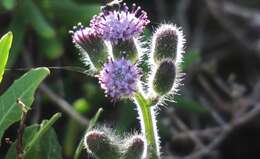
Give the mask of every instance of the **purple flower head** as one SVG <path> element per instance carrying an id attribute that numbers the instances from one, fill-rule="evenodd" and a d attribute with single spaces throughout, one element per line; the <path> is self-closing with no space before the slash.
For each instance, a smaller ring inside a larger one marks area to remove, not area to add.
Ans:
<path id="1" fill-rule="evenodd" d="M 145 11 L 141 10 L 141 7 L 137 7 L 134 3 L 130 12 L 129 9 L 126 5 L 125 2 L 121 8 L 122 9 L 109 11 L 110 10 L 105 10 L 98 15 L 99 16 L 94 16 L 90 23 L 90 26 L 95 30 L 102 36 L 104 40 L 110 41 L 115 43 L 119 40 L 126 40 L 138 35 L 140 33 L 144 30 L 145 26 L 149 24 L 150 21 L 148 19 L 147 14 Z"/>
<path id="2" fill-rule="evenodd" d="M 110 60 L 105 64 L 103 69 L 98 77 L 99 77 L 99 81 L 101 85 L 101 88 L 104 89 L 106 94 L 114 99 L 126 98 L 131 96 L 136 91 L 137 87 L 137 83 L 139 79 L 140 75 L 138 68 L 129 61 L 124 59 L 119 59 L 121 60 L 114 61 Z"/>
<path id="3" fill-rule="evenodd" d="M 85 27 L 80 23 L 76 26 L 74 26 L 72 31 L 70 31 L 71 35 L 72 35 L 73 43 L 75 43 L 77 45 L 81 46 L 83 48 L 87 46 L 85 45 L 87 45 L 92 41 L 98 38 L 100 38 L 96 32 L 92 29 L 87 27 Z"/>

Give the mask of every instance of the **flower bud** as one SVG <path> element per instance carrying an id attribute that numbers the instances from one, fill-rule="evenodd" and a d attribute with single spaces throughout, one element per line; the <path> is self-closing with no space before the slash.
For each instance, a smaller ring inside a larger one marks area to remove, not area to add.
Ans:
<path id="1" fill-rule="evenodd" d="M 152 82 L 153 89 L 156 93 L 156 94 L 160 95 L 164 95 L 170 91 L 171 91 L 172 88 L 175 80 L 176 74 L 176 69 L 175 65 L 172 60 L 168 59 L 167 59 L 163 61 L 159 64 L 159 66 L 156 71 Z"/>
<path id="2" fill-rule="evenodd" d="M 113 55 L 114 59 L 121 59 L 123 58 L 129 60 L 133 63 L 135 63 L 136 62 L 138 57 L 138 53 L 135 41 L 132 37 L 132 39 L 124 40 L 125 41 L 121 40 L 120 40 L 114 43 L 112 43 L 112 47 Z"/>
<path id="3" fill-rule="evenodd" d="M 143 155 L 144 151 L 145 145 L 144 139 L 141 136 L 137 135 L 127 140 L 126 145 L 124 153 L 122 159 L 141 159 Z"/>
<path id="4" fill-rule="evenodd" d="M 109 133 L 102 132 L 97 130 L 94 130 L 90 132 L 85 136 L 85 145 L 89 153 L 90 153 L 97 158 L 102 159 L 115 159 L 120 157 L 120 149 L 118 143 L 117 145 L 117 141 L 114 141 L 113 137 L 109 136 Z"/>
<path id="5" fill-rule="evenodd" d="M 163 60 L 167 58 L 174 60 L 176 59 L 176 56 L 179 50 L 177 49 L 182 49 L 180 44 L 182 44 L 183 38 L 182 32 L 175 26 L 171 25 L 162 25 L 162 26 L 158 28 L 158 30 L 154 33 L 152 43 L 152 53 L 154 62 L 158 64 Z"/>
<path id="6" fill-rule="evenodd" d="M 73 41 L 76 45 L 82 52 L 83 56 L 87 53 L 93 65 L 99 70 L 101 69 L 103 65 L 106 61 L 108 57 L 108 52 L 107 47 L 104 41 L 103 40 L 93 29 L 89 28 L 84 28 L 79 22 L 78 26 L 74 27 L 74 31 L 69 32 L 72 34 Z"/>

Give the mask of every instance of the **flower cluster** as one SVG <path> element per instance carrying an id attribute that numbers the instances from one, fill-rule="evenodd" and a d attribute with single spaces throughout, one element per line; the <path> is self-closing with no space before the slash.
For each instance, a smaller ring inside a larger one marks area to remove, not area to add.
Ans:
<path id="1" fill-rule="evenodd" d="M 80 24 L 74 27 L 71 32 L 73 41 L 80 50 L 87 53 L 90 60 L 98 72 L 98 77 L 101 84 L 101 88 L 105 89 L 106 94 L 114 99 L 129 97 L 133 95 L 137 88 L 137 85 L 140 75 L 139 71 L 135 64 L 137 56 L 137 50 L 133 39 L 143 31 L 145 26 L 149 23 L 146 12 L 142 10 L 134 4 L 133 5 L 131 10 L 124 4 L 118 8 L 120 9 L 110 10 L 103 9 L 99 15 L 94 16 L 90 23 L 90 27 L 84 27 Z M 106 59 L 111 58 L 111 61 Z M 112 50 L 108 48 L 114 48 Z M 124 48 L 124 50 L 120 49 Z"/>
<path id="2" fill-rule="evenodd" d="M 90 26 L 97 31 L 97 33 L 101 35 L 104 39 L 108 41 L 115 42 L 115 43 L 119 40 L 127 40 L 141 33 L 144 29 L 146 25 L 150 22 L 148 19 L 147 14 L 145 11 L 141 10 L 141 8 L 136 6 L 136 4 L 133 4 L 132 9 L 130 12 L 129 9 L 126 5 L 127 4 L 123 4 L 122 8 L 118 11 L 115 10 L 111 11 L 105 11 L 101 12 L 98 16 L 94 16 L 94 17 L 91 21 Z"/>
<path id="3" fill-rule="evenodd" d="M 86 28 L 80 25 L 72 31 L 73 42 L 82 50 L 87 53 L 91 62 L 96 68 L 95 75 L 98 77 L 101 88 L 105 91 L 106 95 L 110 97 L 114 100 L 125 98 L 132 98 L 136 104 L 140 120 L 143 137 L 131 138 L 127 139 L 131 142 L 125 142 L 124 146 L 114 142 L 113 138 L 111 138 L 111 134 L 96 132 L 88 133 L 85 142 L 86 146 L 89 152 L 101 158 L 123 158 L 127 159 L 138 158 L 160 158 L 160 144 L 157 132 L 155 113 L 156 106 L 163 104 L 167 101 L 172 101 L 173 97 L 176 93 L 181 77 L 181 69 L 180 64 L 182 61 L 184 38 L 181 30 L 174 25 L 170 24 L 164 24 L 159 27 L 153 35 L 150 48 L 142 48 L 145 46 L 140 43 L 138 36 L 150 22 L 145 11 L 133 4 L 132 9 L 129 9 L 125 4 L 121 5 L 120 1 L 112 1 L 116 4 L 116 8 L 111 5 L 102 7 L 101 13 L 93 17 L 90 23 L 90 27 Z M 147 73 L 142 78 L 147 84 L 143 83 L 145 87 L 137 83 L 141 83 L 141 72 Z M 144 55 L 145 50 L 149 50 L 150 54 L 146 59 Z M 141 139 L 145 136 L 145 140 Z M 116 139 L 118 142 L 120 139 Z"/>

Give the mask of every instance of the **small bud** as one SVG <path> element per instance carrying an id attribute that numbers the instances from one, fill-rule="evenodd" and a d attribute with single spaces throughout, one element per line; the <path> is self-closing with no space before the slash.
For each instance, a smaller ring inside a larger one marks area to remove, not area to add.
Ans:
<path id="1" fill-rule="evenodd" d="M 99 70 L 101 69 L 103 65 L 106 61 L 108 57 L 108 52 L 107 47 L 104 41 L 103 40 L 93 29 L 83 27 L 79 22 L 78 26 L 74 27 L 74 31 L 69 32 L 72 34 L 73 41 L 76 45 L 82 52 L 83 54 L 86 53 L 87 53 L 91 61 L 95 67 Z"/>
<path id="2" fill-rule="evenodd" d="M 152 43 L 152 53 L 154 61 L 154 62 L 158 64 L 163 60 L 167 58 L 174 60 L 176 59 L 176 54 L 178 53 L 178 49 L 182 49 L 183 48 L 179 48 L 178 44 L 181 44 L 183 40 L 182 41 L 183 37 L 182 33 L 176 26 L 172 25 L 162 25 L 162 26 L 158 28 L 158 30 L 154 33 Z"/>
<path id="3" fill-rule="evenodd" d="M 136 44 L 133 38 L 131 39 L 129 39 L 124 41 L 120 40 L 114 43 L 112 43 L 112 47 L 113 55 L 114 59 L 121 59 L 123 58 L 129 60 L 133 63 L 135 63 L 136 62 L 138 57 L 138 53 L 137 49 Z"/>
<path id="4" fill-rule="evenodd" d="M 128 141 L 126 143 L 125 151 L 123 155 L 122 159 L 141 159 L 143 155 L 145 146 L 145 144 L 144 140 L 141 136 L 137 135 L 138 136 L 133 136 L 132 138 L 128 139 Z"/>
<path id="5" fill-rule="evenodd" d="M 168 59 L 167 59 L 163 61 L 159 64 L 159 65 L 154 76 L 154 78 L 152 82 L 153 86 L 153 90 L 159 95 L 164 95 L 170 91 L 171 91 L 172 88 L 175 80 L 176 74 L 176 70 L 175 65 L 172 60 Z"/>
<path id="6" fill-rule="evenodd" d="M 121 154 L 120 151 L 119 145 L 116 143 L 119 141 L 113 141 L 115 140 L 114 136 L 110 136 L 110 133 L 102 132 L 97 130 L 93 130 L 86 134 L 85 139 L 85 145 L 89 153 L 100 159 L 114 159 L 119 158 Z"/>

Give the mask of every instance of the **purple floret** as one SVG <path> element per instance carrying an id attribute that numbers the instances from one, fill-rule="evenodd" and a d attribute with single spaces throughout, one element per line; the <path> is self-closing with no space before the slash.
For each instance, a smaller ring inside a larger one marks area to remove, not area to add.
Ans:
<path id="1" fill-rule="evenodd" d="M 133 95 L 134 91 L 135 93 L 137 88 L 137 83 L 139 79 L 140 75 L 138 68 L 129 61 L 124 59 L 119 60 L 115 61 L 110 60 L 105 64 L 103 69 L 98 77 L 99 77 L 99 81 L 101 85 L 101 88 L 104 89 L 106 94 L 114 99 L 127 98 Z"/>
<path id="2" fill-rule="evenodd" d="M 127 4 L 123 4 L 122 8 L 120 10 L 106 11 L 101 12 L 98 16 L 94 16 L 92 20 L 91 21 L 90 26 L 102 36 L 104 40 L 110 41 L 114 43 L 115 43 L 119 40 L 126 40 L 136 36 L 142 32 L 144 30 L 145 26 L 149 24 L 150 22 L 148 19 L 147 14 L 145 11 L 141 10 L 141 8 L 136 6 L 134 3 L 130 12 L 129 9 L 126 5 Z"/>
<path id="3" fill-rule="evenodd" d="M 72 31 L 70 31 L 71 36 L 72 34 L 73 43 L 80 46 L 84 48 L 87 45 L 92 41 L 95 39 L 100 38 L 98 34 L 92 29 L 87 27 L 82 26 L 80 22 L 76 27 L 75 25 Z"/>

